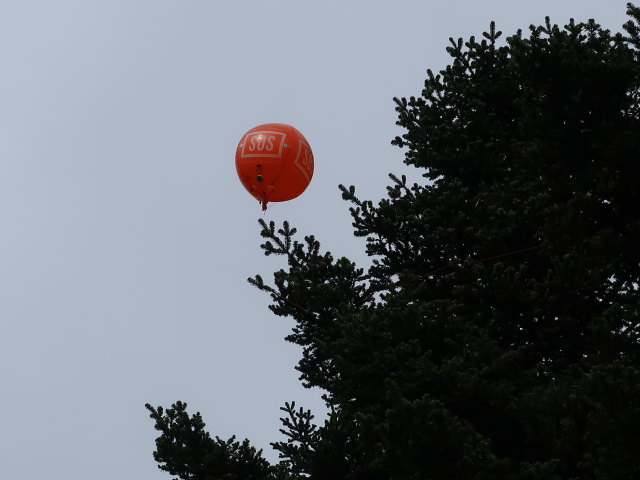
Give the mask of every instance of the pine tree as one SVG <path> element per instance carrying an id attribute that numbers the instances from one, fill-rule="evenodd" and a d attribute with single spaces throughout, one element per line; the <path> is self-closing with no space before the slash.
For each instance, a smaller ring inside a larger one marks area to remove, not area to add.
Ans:
<path id="1" fill-rule="evenodd" d="M 398 123 L 406 132 L 392 142 L 405 150 L 405 163 L 421 170 L 423 183 L 409 185 L 404 177 L 393 176 L 387 196 L 376 205 L 358 198 L 354 187 L 341 187 L 343 198 L 350 202 L 355 235 L 366 239 L 366 252 L 373 261 L 367 269 L 323 251 L 313 235 L 297 241 L 295 228 L 261 221 L 264 254 L 284 256 L 288 267 L 276 272 L 271 286 L 258 275 L 249 282 L 270 294 L 275 315 L 292 317 L 297 323 L 287 339 L 304 350 L 297 368 L 305 386 L 321 388 L 331 412 L 322 425 L 314 425 L 311 413 L 287 403 L 282 428 L 286 441 L 275 443 L 283 462 L 269 467 L 248 444 L 234 444 L 202 436 L 199 416 L 193 422 L 199 435 L 193 446 L 179 437 L 182 428 L 159 409 L 150 409 L 161 432 L 156 457 L 165 470 L 185 480 L 265 478 L 330 480 L 521 479 L 640 479 L 640 335 L 640 10 L 628 3 L 629 22 L 624 25 L 625 34 L 613 34 L 594 22 L 532 26 L 527 37 L 520 31 L 503 41 L 493 22 L 481 40 L 450 41 L 451 64 L 437 74 L 429 71 L 420 97 L 395 99 Z M 256 466 L 255 473 L 208 473 L 186 465 L 219 465 L 202 460 L 225 449 L 224 460 L 238 466 L 241 458 Z"/>

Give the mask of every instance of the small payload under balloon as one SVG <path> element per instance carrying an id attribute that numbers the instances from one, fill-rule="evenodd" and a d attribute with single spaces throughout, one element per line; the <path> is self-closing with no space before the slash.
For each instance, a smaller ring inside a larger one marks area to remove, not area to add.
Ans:
<path id="1" fill-rule="evenodd" d="M 302 194 L 309 184 L 314 173 L 314 162 L 312 150 L 306 138 L 294 127 L 286 124 L 278 123 L 269 123 L 254 127 L 245 133 L 238 144 L 235 157 L 236 169 L 240 180 L 249 193 L 261 202 L 264 211 L 268 202 L 278 202 L 290 200 Z"/>

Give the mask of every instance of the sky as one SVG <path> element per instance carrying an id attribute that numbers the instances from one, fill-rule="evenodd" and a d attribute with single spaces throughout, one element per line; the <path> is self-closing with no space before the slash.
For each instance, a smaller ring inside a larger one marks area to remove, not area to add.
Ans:
<path id="1" fill-rule="evenodd" d="M 486 0 L 305 1 L 289 0 L 218 2 L 211 0 L 0 0 L 0 477 L 14 479 L 110 480 L 114 478 L 168 479 L 152 459 L 156 434 L 143 404 L 168 406 L 180 399 L 202 414 L 212 435 L 247 437 L 271 460 L 278 458 L 268 444 L 279 439 L 279 408 L 288 400 L 313 410 L 321 422 L 324 412 L 319 391 L 303 389 L 294 368 L 301 351 L 283 340 L 293 325 L 291 319 L 276 317 L 268 309 L 269 297 L 248 284 L 246 278 L 260 273 L 267 281 L 285 262 L 262 254 L 258 220 L 289 221 L 302 235 L 315 234 L 324 249 L 367 266 L 362 240 L 353 237 L 348 205 L 341 199 L 338 184 L 355 185 L 360 198 L 377 200 L 385 195 L 389 172 L 421 178 L 402 163 L 403 152 L 389 143 L 399 133 L 392 98 L 420 94 L 428 67 L 436 71 L 446 66 L 448 38 L 480 36 L 493 19 L 506 36 L 543 21 L 546 14 L 557 24 L 592 19 L 617 32 L 626 20 L 626 0 Z M 315 175 L 306 193 L 291 202 L 270 204 L 265 214 L 240 184 L 233 164 L 236 146 L 245 130 L 266 122 L 290 123 L 304 133 L 315 154 Z"/>

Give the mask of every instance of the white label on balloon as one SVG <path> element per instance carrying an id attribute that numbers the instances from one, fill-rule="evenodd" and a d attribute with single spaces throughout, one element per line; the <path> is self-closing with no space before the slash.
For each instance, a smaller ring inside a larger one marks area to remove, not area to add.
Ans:
<path id="1" fill-rule="evenodd" d="M 281 158 L 284 146 L 284 142 L 286 134 L 282 132 L 266 131 L 249 132 L 242 143 L 240 158 L 263 157 Z"/>
<path id="2" fill-rule="evenodd" d="M 310 147 L 305 141 L 301 140 L 297 154 L 294 163 L 303 174 L 308 181 L 310 181 L 313 174 L 314 166 L 313 155 Z"/>

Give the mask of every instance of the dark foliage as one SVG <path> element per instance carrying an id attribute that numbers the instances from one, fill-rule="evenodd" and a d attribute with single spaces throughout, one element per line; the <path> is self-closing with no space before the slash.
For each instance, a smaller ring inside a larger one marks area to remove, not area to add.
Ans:
<path id="1" fill-rule="evenodd" d="M 272 295 L 274 314 L 295 318 L 296 324 L 287 340 L 304 348 L 298 367 L 304 385 L 322 388 L 331 412 L 323 425 L 314 425 L 312 414 L 287 403 L 282 432 L 287 440 L 274 444 L 283 461 L 271 468 L 248 445 L 209 439 L 199 416 L 189 420 L 180 403 L 171 410 L 150 410 L 162 435 L 155 456 L 165 470 L 183 479 L 268 478 L 329 480 L 450 479 L 640 479 L 640 333 L 640 53 L 640 10 L 629 3 L 625 34 L 612 34 L 593 22 L 531 27 L 528 37 L 519 32 L 502 43 L 493 23 L 481 40 L 451 41 L 452 63 L 438 74 L 429 71 L 420 97 L 395 99 L 399 125 L 407 132 L 392 142 L 406 150 L 405 163 L 422 170 L 425 182 L 411 185 L 394 175 L 386 197 L 377 204 L 357 198 L 354 187 L 341 187 L 343 197 L 350 202 L 355 234 L 365 239 L 372 266 L 363 270 L 347 259 L 322 253 L 315 237 L 294 240 L 295 229 L 261 221 L 265 255 L 284 255 L 288 268 L 276 272 L 272 287 L 258 275 L 249 282 Z"/>
<path id="2" fill-rule="evenodd" d="M 159 468 L 183 480 L 270 480 L 278 477 L 275 471 L 261 455 L 261 451 L 257 451 L 249 445 L 249 441 L 237 442 L 234 437 L 225 441 L 218 437 L 212 438 L 204 429 L 205 425 L 199 413 L 189 416 L 186 410 L 187 404 L 183 402 L 177 402 L 165 411 L 162 406 L 155 408 L 148 404 L 146 406 L 150 413 L 150 417 L 155 421 L 155 427 L 161 434 L 156 440 L 156 450 L 153 457 L 159 464 Z"/>

